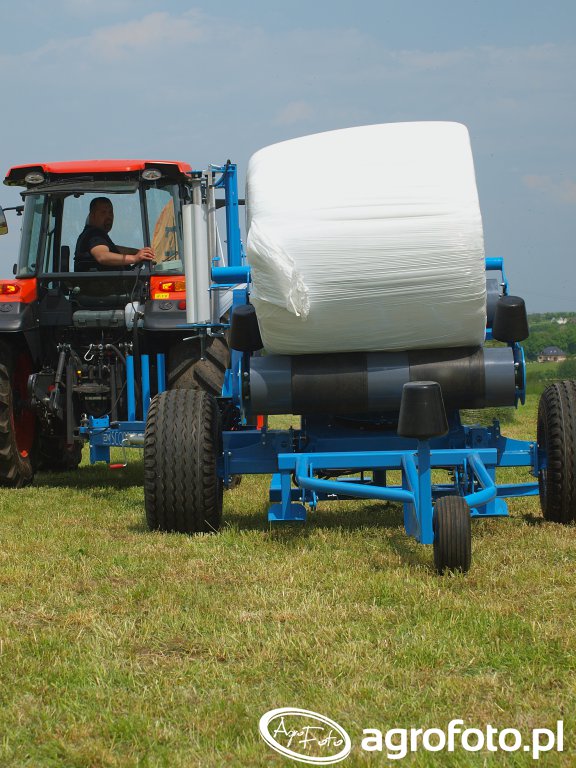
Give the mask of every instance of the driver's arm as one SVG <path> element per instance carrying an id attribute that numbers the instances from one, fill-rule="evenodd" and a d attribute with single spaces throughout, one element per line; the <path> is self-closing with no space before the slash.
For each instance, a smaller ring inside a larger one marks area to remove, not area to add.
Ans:
<path id="1" fill-rule="evenodd" d="M 139 250 L 121 247 L 118 247 L 121 252 L 117 253 L 110 250 L 106 245 L 100 244 L 91 248 L 90 252 L 98 263 L 108 266 L 114 266 L 121 267 L 135 264 L 146 261 L 155 261 L 155 256 L 152 248 L 146 247 Z"/>

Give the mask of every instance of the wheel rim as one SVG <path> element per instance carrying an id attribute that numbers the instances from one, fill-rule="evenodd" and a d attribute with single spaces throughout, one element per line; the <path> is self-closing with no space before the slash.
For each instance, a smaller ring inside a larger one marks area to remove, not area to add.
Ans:
<path id="1" fill-rule="evenodd" d="M 12 395 L 13 399 L 12 418 L 13 428 L 17 447 L 21 456 L 25 458 L 29 456 L 34 442 L 36 428 L 35 421 L 35 415 L 26 407 L 28 378 L 32 371 L 31 362 L 29 356 L 22 353 L 16 360 L 12 382 Z"/>

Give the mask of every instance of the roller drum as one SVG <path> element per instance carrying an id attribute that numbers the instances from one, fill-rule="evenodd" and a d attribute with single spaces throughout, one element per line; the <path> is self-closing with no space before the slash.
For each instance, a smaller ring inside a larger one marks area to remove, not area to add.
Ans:
<path id="1" fill-rule="evenodd" d="M 399 411 L 403 384 L 414 381 L 435 381 L 440 384 L 447 409 L 478 408 L 515 405 L 516 392 L 515 373 L 513 350 L 508 347 L 490 348 L 465 348 L 420 350 L 397 353 L 365 353 L 288 356 L 270 355 L 252 359 L 249 384 L 243 395 L 253 413 L 272 414 L 375 414 Z"/>

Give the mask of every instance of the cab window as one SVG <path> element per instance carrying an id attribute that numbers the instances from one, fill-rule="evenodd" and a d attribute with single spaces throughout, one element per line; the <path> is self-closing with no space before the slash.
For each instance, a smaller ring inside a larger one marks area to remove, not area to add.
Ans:
<path id="1" fill-rule="evenodd" d="M 146 189 L 146 204 L 149 223 L 151 244 L 156 256 L 157 263 L 154 271 L 171 272 L 182 272 L 183 268 L 181 258 L 181 222 L 175 218 L 175 211 L 179 208 L 174 204 L 179 189 L 175 186 L 158 188 L 154 187 Z"/>
<path id="2" fill-rule="evenodd" d="M 41 195 L 31 195 L 26 198 L 22 227 L 18 276 L 26 276 L 35 273 L 38 262 L 42 257 L 42 247 L 43 243 L 42 232 L 42 224 L 45 217 L 45 197 Z"/>
<path id="3" fill-rule="evenodd" d="M 73 270 L 73 261 L 77 241 L 87 222 L 91 200 L 98 197 L 107 197 L 112 202 L 114 210 L 114 223 L 112 229 L 108 234 L 114 243 L 118 245 L 136 248 L 141 248 L 144 242 L 139 194 L 135 192 L 128 194 L 114 194 L 98 192 L 100 193 L 73 194 L 65 198 L 63 208 L 61 235 L 60 244 L 70 248 L 70 269 Z"/>

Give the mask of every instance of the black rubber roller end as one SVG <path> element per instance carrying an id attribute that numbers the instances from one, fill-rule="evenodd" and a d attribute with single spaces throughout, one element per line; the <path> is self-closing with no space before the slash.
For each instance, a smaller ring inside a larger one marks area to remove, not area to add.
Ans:
<path id="1" fill-rule="evenodd" d="M 448 431 L 448 424 L 440 384 L 432 381 L 415 381 L 404 384 L 402 394 L 397 432 L 401 436 L 424 440 L 445 435 Z"/>
<path id="2" fill-rule="evenodd" d="M 259 329 L 256 313 L 254 306 L 250 304 L 236 306 L 232 312 L 230 339 L 230 348 L 243 352 L 254 352 L 263 348 L 263 344 Z"/>
<path id="3" fill-rule="evenodd" d="M 520 297 L 514 296 L 503 296 L 497 301 L 493 322 L 493 338 L 499 341 L 510 343 L 519 342 L 529 337 L 529 331 L 526 309 L 524 300 Z"/>

